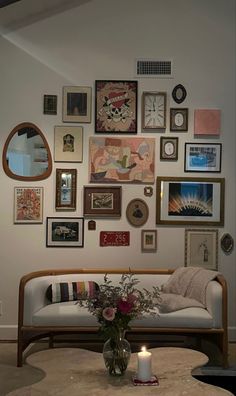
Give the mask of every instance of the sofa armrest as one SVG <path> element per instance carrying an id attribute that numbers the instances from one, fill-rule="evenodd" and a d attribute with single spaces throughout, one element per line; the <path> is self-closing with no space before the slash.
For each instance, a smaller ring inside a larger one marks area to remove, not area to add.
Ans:
<path id="1" fill-rule="evenodd" d="M 215 280 L 213 280 L 209 282 L 209 283 L 206 290 L 206 309 L 208 310 L 211 315 L 213 319 L 213 328 L 222 328 L 223 324 L 222 323 L 222 301 L 223 297 L 222 288 L 221 284 Z"/>

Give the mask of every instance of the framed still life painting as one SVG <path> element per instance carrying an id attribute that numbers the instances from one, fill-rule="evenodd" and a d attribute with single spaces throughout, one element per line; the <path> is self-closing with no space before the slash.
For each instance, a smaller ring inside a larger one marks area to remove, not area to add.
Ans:
<path id="1" fill-rule="evenodd" d="M 95 82 L 95 133 L 130 133 L 137 134 L 137 81 L 97 80 Z"/>
<path id="2" fill-rule="evenodd" d="M 43 223 L 43 187 L 15 187 L 14 192 L 14 223 Z"/>

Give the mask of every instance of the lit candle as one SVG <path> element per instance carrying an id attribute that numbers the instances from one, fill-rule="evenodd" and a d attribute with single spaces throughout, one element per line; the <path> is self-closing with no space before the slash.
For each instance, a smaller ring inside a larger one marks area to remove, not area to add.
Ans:
<path id="1" fill-rule="evenodd" d="M 137 377 L 140 381 L 145 382 L 150 380 L 151 378 L 152 373 L 151 370 L 151 356 L 152 354 L 146 350 L 146 348 L 145 346 L 141 348 L 141 352 L 138 353 L 138 370 Z"/>

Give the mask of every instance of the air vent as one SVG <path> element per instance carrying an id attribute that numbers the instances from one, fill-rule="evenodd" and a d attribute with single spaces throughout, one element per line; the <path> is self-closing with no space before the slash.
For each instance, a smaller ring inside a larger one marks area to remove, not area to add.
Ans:
<path id="1" fill-rule="evenodd" d="M 149 77 L 168 78 L 172 78 L 172 61 L 170 60 L 159 60 L 143 59 L 139 59 L 137 60 L 136 61 L 136 76 L 139 77 Z"/>

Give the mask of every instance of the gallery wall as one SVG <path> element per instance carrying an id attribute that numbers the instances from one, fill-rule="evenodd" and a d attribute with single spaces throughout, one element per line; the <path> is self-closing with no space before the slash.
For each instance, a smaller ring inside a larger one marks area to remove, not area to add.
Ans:
<path id="1" fill-rule="evenodd" d="M 165 132 L 145 132 L 145 136 L 155 138 L 155 176 L 182 177 L 190 176 L 184 172 L 184 142 L 222 143 L 222 167 L 220 173 L 190 174 L 194 177 L 216 177 L 225 178 L 225 219 L 224 226 L 210 228 L 218 230 L 219 240 L 225 232 L 235 237 L 236 226 L 235 221 L 235 161 L 235 0 L 209 0 L 119 0 L 93 0 L 71 10 L 12 32 L 7 32 L 0 37 L 1 60 L 0 65 L 0 102 L 1 106 L 0 143 L 2 148 L 8 135 L 17 124 L 27 121 L 36 124 L 44 133 L 54 159 L 54 127 L 62 125 L 62 91 L 64 86 L 92 86 L 92 122 L 87 124 L 70 124 L 83 126 L 83 163 L 53 163 L 53 171 L 48 179 L 37 182 L 22 182 L 9 178 L 0 166 L 1 200 L 0 299 L 2 303 L 2 314 L 0 318 L 0 339 L 15 339 L 17 328 L 18 285 L 21 276 L 32 271 L 50 268 L 129 268 L 175 268 L 184 265 L 185 251 L 185 225 L 156 225 L 156 182 L 153 186 L 154 193 L 150 198 L 144 195 L 144 184 L 122 184 L 122 213 L 119 219 L 96 219 L 96 231 L 88 230 L 88 219 L 84 221 L 84 248 L 46 248 L 46 218 L 66 216 L 83 217 L 83 186 L 89 185 L 88 164 L 88 147 L 89 137 L 94 136 L 94 120 L 95 80 L 138 80 L 138 136 L 143 136 L 141 125 L 141 100 L 143 91 L 163 91 L 167 93 L 167 126 Z M 19 186 L 43 187 L 44 194 L 43 207 L 43 224 L 13 224 L 14 188 Z M 77 206 L 74 212 L 56 212 L 55 207 L 56 168 L 77 168 Z M 219 246 L 218 255 L 218 269 L 227 279 L 229 291 L 229 330 L 231 339 L 236 339 L 236 318 L 235 314 L 236 282 L 235 249 L 231 254 L 225 254 Z M 221 131 L 219 136 L 194 138 L 194 109 L 221 109 Z M 136 58 L 143 58 L 173 61 L 173 78 L 137 78 L 135 74 L 135 62 Z M 128 203 L 134 198 L 141 198 L 147 203 L 149 210 L 148 220 L 143 227 L 134 227 L 127 221 L 126 210 Z M 100 231 L 130 231 L 130 245 L 123 247 L 99 247 Z M 169 109 L 177 106 L 189 108 L 188 132 L 170 132 Z M 160 140 L 161 136 L 177 136 L 179 140 L 178 161 L 160 161 Z M 141 249 L 141 233 L 143 229 L 157 229 L 157 252 L 143 253 Z M 43 115 L 43 94 L 52 94 L 58 97 L 57 115 Z M 173 88 L 178 84 L 183 84 L 188 93 L 183 105 L 176 105 L 171 96 Z"/>

